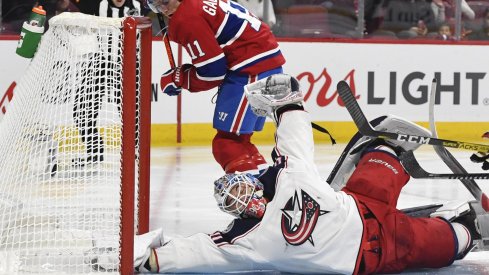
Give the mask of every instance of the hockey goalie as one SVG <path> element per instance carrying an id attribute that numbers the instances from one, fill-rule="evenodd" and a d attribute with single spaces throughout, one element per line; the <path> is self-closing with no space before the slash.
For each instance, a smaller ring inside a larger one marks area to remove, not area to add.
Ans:
<path id="1" fill-rule="evenodd" d="M 258 177 L 241 173 L 226 174 L 214 182 L 216 199 L 219 209 L 236 217 L 227 229 L 209 234 L 199 233 L 186 238 L 180 237 L 165 241 L 161 229 L 136 237 L 134 254 L 136 270 L 140 272 L 215 272 L 265 270 L 275 270 L 294 273 L 332 273 L 351 274 L 396 273 L 415 268 L 439 268 L 451 265 L 456 260 L 461 259 L 476 246 L 483 248 L 482 240 L 487 240 L 488 217 L 479 215 L 477 203 L 460 202 L 448 203 L 421 217 L 414 217 L 396 208 L 400 192 L 410 179 L 399 161 L 398 155 L 408 150 L 416 150 L 419 145 L 402 142 L 359 138 L 351 142 L 345 153 L 350 157 L 343 159 L 341 166 L 342 176 L 334 182 L 335 189 L 325 183 L 313 161 L 314 148 L 309 115 L 306 110 L 297 80 L 289 75 L 278 74 L 246 86 L 246 94 L 255 113 L 272 117 L 277 126 L 275 146 L 272 153 L 274 164 Z M 408 133 L 420 135 L 428 134 L 424 128 L 398 117 L 386 116 L 377 119 L 377 126 L 389 130 L 400 127 Z M 104 265 L 105 258 L 98 263 Z"/>

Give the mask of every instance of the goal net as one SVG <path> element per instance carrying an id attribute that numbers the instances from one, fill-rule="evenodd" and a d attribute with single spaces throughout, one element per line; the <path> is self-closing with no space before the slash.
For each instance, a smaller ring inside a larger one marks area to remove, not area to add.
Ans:
<path id="1" fill-rule="evenodd" d="M 132 270 L 133 235 L 148 231 L 150 95 L 151 77 L 151 21 L 147 18 L 103 18 L 75 13 L 64 13 L 51 19 L 49 30 L 44 34 L 36 54 L 15 90 L 14 97 L 0 125 L 0 274 L 58 272 L 69 274 L 99 272 L 116 272 L 126 274 Z"/>

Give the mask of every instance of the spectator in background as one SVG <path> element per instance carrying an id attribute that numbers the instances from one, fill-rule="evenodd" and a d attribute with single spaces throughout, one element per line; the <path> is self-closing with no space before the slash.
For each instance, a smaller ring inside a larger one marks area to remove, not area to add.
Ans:
<path id="1" fill-rule="evenodd" d="M 425 37 L 428 33 L 428 29 L 424 21 L 422 20 L 418 20 L 418 22 L 416 26 L 410 28 L 410 32 L 411 31 L 416 33 L 418 38 L 421 37 Z"/>
<path id="2" fill-rule="evenodd" d="M 11 34 L 20 34 L 23 23 L 29 18 L 32 9 L 37 2 L 34 0 L 17 0 L 13 1 L 11 0 L 9 1 L 4 1 L 1 3 L 2 15 L 2 33 Z"/>
<path id="3" fill-rule="evenodd" d="M 79 10 L 73 2 L 69 0 L 58 0 L 56 4 L 55 16 L 62 13 L 65 12 L 79 12 Z"/>
<path id="4" fill-rule="evenodd" d="M 271 0 L 235 0 L 235 2 L 237 2 L 242 5 L 252 13 L 264 22 L 268 24 L 271 28 L 272 27 L 276 24 L 276 19 L 273 4 Z M 264 11 L 265 1 L 267 1 L 268 7 L 268 11 L 267 15 L 268 16 L 264 16 Z M 265 17 L 266 17 L 266 21 L 265 22 Z"/>
<path id="5" fill-rule="evenodd" d="M 100 2 L 100 0 L 73 0 L 74 2 L 82 13 L 89 14 L 94 14 L 95 10 L 97 10 Z"/>
<path id="6" fill-rule="evenodd" d="M 373 34 L 376 30 L 380 29 L 383 23 L 386 6 L 389 1 L 387 0 L 365 0 L 364 14 L 365 22 L 365 30 L 364 30 L 366 34 Z M 355 8 L 358 12 L 358 0 L 354 0 Z"/>
<path id="7" fill-rule="evenodd" d="M 69 0 L 40 0 L 39 2 L 38 0 L 38 5 L 42 5 L 44 10 L 46 11 L 46 31 L 49 27 L 49 19 L 55 16 L 64 12 L 79 12 L 78 8 L 74 3 Z"/>
<path id="8" fill-rule="evenodd" d="M 3 25 L 2 32 L 7 33 L 13 33 L 17 34 L 20 33 L 23 23 L 28 20 L 32 9 L 35 6 L 41 5 L 46 12 L 46 19 L 45 29 L 48 30 L 48 21 L 50 18 L 63 12 L 75 12 L 79 11 L 76 5 L 69 0 L 22 0 L 18 1 L 2 1 L 2 23 Z"/>
<path id="9" fill-rule="evenodd" d="M 453 40 L 452 32 L 449 24 L 448 23 L 444 23 L 440 25 L 438 29 L 438 34 L 436 38 L 442 40 Z"/>
<path id="10" fill-rule="evenodd" d="M 435 20 L 435 23 L 440 24 L 442 24 L 447 21 L 451 18 L 447 18 L 446 9 L 448 8 L 454 10 L 455 8 L 456 0 L 432 0 L 431 7 L 433 11 Z M 467 19 L 471 20 L 475 19 L 475 13 L 465 0 L 461 0 L 461 9 L 462 15 L 466 17 Z"/>
<path id="11" fill-rule="evenodd" d="M 482 24 L 480 28 L 476 31 L 475 31 L 468 35 L 468 40 L 482 40 L 486 41 L 489 40 L 489 8 L 484 11 Z"/>

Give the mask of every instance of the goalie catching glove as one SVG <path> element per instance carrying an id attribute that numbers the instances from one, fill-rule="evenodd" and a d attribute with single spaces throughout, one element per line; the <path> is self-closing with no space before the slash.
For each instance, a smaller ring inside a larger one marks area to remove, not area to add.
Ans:
<path id="1" fill-rule="evenodd" d="M 160 83 L 162 91 L 166 94 L 171 96 L 175 96 L 181 93 L 182 88 L 187 89 L 189 88 L 189 79 L 190 71 L 193 66 L 192 64 L 184 64 L 184 65 L 171 69 L 166 72 L 161 76 Z"/>
<path id="2" fill-rule="evenodd" d="M 299 89 L 299 83 L 294 77 L 284 74 L 276 74 L 245 86 L 245 94 L 251 106 L 252 111 L 258 116 L 267 116 L 271 117 L 278 108 L 285 105 L 294 104 L 301 104 L 303 101 L 303 97 L 302 93 Z"/>

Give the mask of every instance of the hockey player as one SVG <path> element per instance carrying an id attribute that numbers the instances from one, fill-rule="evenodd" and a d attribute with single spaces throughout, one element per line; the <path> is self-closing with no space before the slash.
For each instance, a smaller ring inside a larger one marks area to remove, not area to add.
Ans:
<path id="1" fill-rule="evenodd" d="M 280 72 L 285 60 L 269 27 L 240 5 L 230 0 L 193 1 L 179 0 L 147 0 L 149 7 L 156 13 L 160 13 L 169 18 L 168 33 L 170 39 L 184 47 L 192 60 L 192 64 L 185 64 L 164 73 L 161 78 L 161 87 L 164 94 L 177 95 L 181 93 L 182 88 L 194 92 L 206 91 L 218 87 L 217 97 L 213 120 L 213 126 L 217 131 L 212 143 L 213 156 L 226 173 L 238 171 L 251 171 L 267 167 L 265 160 L 250 139 L 253 133 L 263 129 L 265 118 L 254 115 L 244 94 L 244 85 Z"/>
<path id="2" fill-rule="evenodd" d="M 272 154 L 276 163 L 257 178 L 249 174 L 227 174 L 215 182 L 215 195 L 220 209 L 237 217 L 224 231 L 218 231 L 210 235 L 201 233 L 185 238 L 176 238 L 164 243 L 161 229 L 136 237 L 134 254 L 136 271 L 145 272 L 216 272 L 260 270 L 276 270 L 295 273 L 365 273 L 395 273 L 411 268 L 438 268 L 450 265 L 455 260 L 464 257 L 471 248 L 473 240 L 480 238 L 475 216 L 467 203 L 463 204 L 467 210 L 465 214 L 457 213 L 461 208 L 448 205 L 440 213 L 456 213 L 450 217 L 451 222 L 441 217 L 413 218 L 395 208 L 401 189 L 410 180 L 396 156 L 402 151 L 416 149 L 415 145 L 399 141 L 365 140 L 359 139 L 355 146 L 347 147 L 348 154 L 359 154 L 359 158 L 345 160 L 343 164 L 354 170 L 341 191 L 334 191 L 321 177 L 313 161 L 314 149 L 310 118 L 304 108 L 297 80 L 287 75 L 278 74 L 248 85 L 246 93 L 254 113 L 273 116 L 277 126 L 275 147 Z M 390 130 L 400 127 L 411 134 L 427 134 L 425 129 L 399 118 L 384 117 L 378 126 Z"/>

